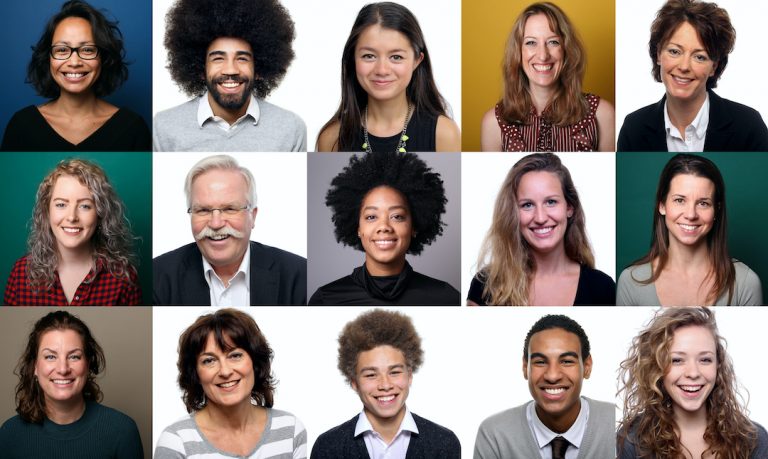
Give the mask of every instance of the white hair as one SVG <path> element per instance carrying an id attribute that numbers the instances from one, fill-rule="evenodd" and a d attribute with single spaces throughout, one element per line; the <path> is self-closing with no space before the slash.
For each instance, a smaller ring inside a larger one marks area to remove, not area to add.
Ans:
<path id="1" fill-rule="evenodd" d="M 191 207 L 191 191 L 193 181 L 199 176 L 206 172 L 214 169 L 223 170 L 230 170 L 238 172 L 242 175 L 246 182 L 247 188 L 248 203 L 250 207 L 257 208 L 257 198 L 254 178 L 251 172 L 246 168 L 239 165 L 236 159 L 228 155 L 214 155 L 202 159 L 193 166 L 187 175 L 185 182 L 184 190 L 186 195 L 187 207 Z"/>

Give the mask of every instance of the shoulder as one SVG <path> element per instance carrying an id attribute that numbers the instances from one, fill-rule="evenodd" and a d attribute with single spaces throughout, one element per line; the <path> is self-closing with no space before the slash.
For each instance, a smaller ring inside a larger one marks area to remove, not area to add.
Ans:
<path id="1" fill-rule="evenodd" d="M 12 434 L 20 429 L 24 429 L 31 425 L 31 424 L 23 420 L 19 415 L 15 415 L 5 421 L 0 427 L 0 432 L 7 434 Z"/>
<path id="2" fill-rule="evenodd" d="M 185 443 L 201 442 L 203 441 L 198 432 L 194 420 L 191 415 L 186 415 L 165 428 L 162 432 L 157 441 L 154 457 L 180 457 L 186 457 L 186 452 Z"/>
<path id="3" fill-rule="evenodd" d="M 303 119 L 293 112 L 273 104 L 262 99 L 256 99 L 261 113 L 260 116 L 265 116 L 270 123 L 279 123 L 284 129 L 295 128 L 300 128 L 306 130 L 306 127 Z"/>
<path id="4" fill-rule="evenodd" d="M 458 447 L 459 441 L 453 431 L 417 415 L 413 413 L 411 413 L 416 424 L 419 430 L 419 435 L 427 437 L 428 441 L 444 444 L 447 443 L 455 443 Z"/>
<path id="5" fill-rule="evenodd" d="M 413 271 L 411 279 L 409 283 L 409 288 L 417 288 L 427 290 L 433 302 L 430 304 L 455 305 L 460 304 L 460 293 L 452 286 L 447 282 Z"/>
<path id="6" fill-rule="evenodd" d="M 479 430 L 485 432 L 514 430 L 518 424 L 527 424 L 526 416 L 525 412 L 527 403 L 522 405 L 505 410 L 487 417 L 480 425 Z"/>
<path id="7" fill-rule="evenodd" d="M 436 151 L 450 151 L 452 152 L 461 150 L 461 133 L 459 128 L 455 121 L 445 115 L 441 115 L 437 118 L 436 125 Z"/>
<path id="8" fill-rule="evenodd" d="M 768 457 L 768 433 L 765 428 L 761 425 L 753 421 L 753 424 L 757 430 L 757 445 L 755 449 L 750 457 L 755 459 Z"/>
<path id="9" fill-rule="evenodd" d="M 117 110 L 114 116 L 115 118 L 120 120 L 126 123 L 132 123 L 130 124 L 139 123 L 144 124 L 143 118 L 135 112 L 128 108 L 122 107 Z"/>
<path id="10" fill-rule="evenodd" d="M 482 118 L 482 127 L 487 128 L 494 126 L 498 127 L 499 123 L 497 115 L 498 106 L 494 106 L 485 112 Z"/>
<path id="11" fill-rule="evenodd" d="M 626 268 L 620 273 L 618 284 L 627 283 L 640 286 L 639 281 L 650 278 L 652 274 L 651 269 L 651 263 L 642 263 L 644 264 L 633 265 Z"/>
<path id="12" fill-rule="evenodd" d="M 732 118 L 739 123 L 752 122 L 758 122 L 763 123 L 760 113 L 752 107 L 727 99 L 721 97 L 712 91 L 709 91 L 710 101 L 710 112 L 726 112 Z"/>
<path id="13" fill-rule="evenodd" d="M 270 408 L 272 420 L 272 430 L 284 428 L 288 428 L 293 430 L 293 437 L 305 431 L 305 427 L 301 421 L 296 416 L 291 413 L 281 410 Z"/>
<path id="14" fill-rule="evenodd" d="M 584 397 L 588 404 L 589 405 L 590 413 L 597 413 L 598 416 L 604 416 L 609 415 L 612 419 L 615 415 L 615 411 L 616 407 L 613 403 L 596 400 L 590 398 Z"/>
<path id="15" fill-rule="evenodd" d="M 340 128 L 340 121 L 333 121 L 321 131 L 318 136 L 316 148 L 318 152 L 323 152 L 338 151 L 338 139 Z"/>
<path id="16" fill-rule="evenodd" d="M 111 429 L 116 431 L 129 430 L 133 430 L 137 429 L 135 421 L 127 415 L 113 408 L 95 402 L 88 404 L 88 409 L 93 410 L 100 424 L 108 425 Z"/>
<path id="17" fill-rule="evenodd" d="M 608 100 L 602 99 L 595 95 L 589 94 L 599 99 L 595 102 L 597 105 L 595 111 L 595 115 L 599 122 L 608 121 L 613 122 L 615 115 L 615 111 L 613 106 Z M 588 97 L 588 103 L 593 104 Z"/>
<path id="18" fill-rule="evenodd" d="M 733 264 L 735 272 L 735 299 L 734 304 L 739 305 L 763 305 L 762 290 L 762 285 L 759 276 L 744 263 L 734 259 Z"/>
<path id="19" fill-rule="evenodd" d="M 38 118 L 41 116 L 38 108 L 34 105 L 29 105 L 19 110 L 13 114 L 10 120 L 9 124 L 15 122 L 25 122 L 33 118 Z"/>
<path id="20" fill-rule="evenodd" d="M 158 112 L 155 116 L 155 123 L 162 123 L 173 122 L 182 117 L 186 117 L 193 116 L 193 120 L 196 113 L 199 102 L 200 96 L 198 96 L 186 102 L 171 108 Z"/>
<path id="21" fill-rule="evenodd" d="M 637 306 L 644 305 L 648 306 L 658 303 L 654 283 L 644 284 L 640 282 L 650 279 L 652 274 L 650 262 L 638 265 L 633 265 L 623 270 L 618 279 L 617 286 L 616 305 L 623 306 Z"/>
<path id="22" fill-rule="evenodd" d="M 201 255 L 196 243 L 191 243 L 170 251 L 158 256 L 153 259 L 153 270 L 167 271 L 178 268 L 178 263 L 184 260 L 189 260 L 190 258 L 201 257 Z"/>
<path id="23" fill-rule="evenodd" d="M 339 425 L 334 427 L 319 435 L 313 446 L 312 451 L 314 457 L 317 451 L 322 453 L 337 449 L 341 450 L 341 444 L 345 441 L 351 441 L 354 437 L 354 430 L 359 415 L 356 415 L 355 417 Z"/>
<path id="24" fill-rule="evenodd" d="M 308 304 L 311 305 L 329 305 L 337 303 L 330 299 L 336 295 L 342 294 L 351 290 L 363 290 L 357 286 L 352 278 L 352 275 L 348 275 L 341 278 L 337 279 L 318 288 L 311 297 Z"/>
<path id="25" fill-rule="evenodd" d="M 28 263 L 27 255 L 24 255 L 16 260 L 13 266 L 11 273 L 14 274 L 22 274 L 26 272 L 26 267 Z"/>
<path id="26" fill-rule="evenodd" d="M 268 259 L 279 264 L 285 268 L 306 269 L 306 258 L 300 256 L 288 251 L 259 243 L 251 240 L 250 244 L 251 254 L 251 258 L 259 258 Z"/>
<path id="27" fill-rule="evenodd" d="M 599 270 L 595 269 L 582 265 L 581 275 L 585 276 L 585 280 L 591 284 L 602 286 L 606 286 L 615 287 L 615 282 L 610 276 L 603 272 Z"/>

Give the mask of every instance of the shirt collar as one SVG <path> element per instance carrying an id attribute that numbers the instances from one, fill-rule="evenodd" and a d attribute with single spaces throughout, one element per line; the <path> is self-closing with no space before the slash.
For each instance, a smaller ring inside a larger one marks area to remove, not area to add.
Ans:
<path id="1" fill-rule="evenodd" d="M 218 116 L 214 115 L 213 111 L 208 100 L 208 91 L 206 91 L 199 99 L 197 115 L 197 123 L 201 129 L 206 121 L 211 120 L 218 123 L 221 122 L 228 123 Z M 233 127 L 238 124 L 246 118 L 250 116 L 253 120 L 254 126 L 258 123 L 260 116 L 260 111 L 257 99 L 251 94 L 246 113 L 232 124 Z"/>
<path id="2" fill-rule="evenodd" d="M 589 408 L 587 400 L 583 397 L 580 397 L 580 411 L 573 425 L 565 432 L 560 434 L 552 431 L 539 419 L 535 409 L 535 401 L 531 401 L 527 407 L 527 417 L 535 438 L 540 449 L 549 444 L 555 437 L 560 436 L 564 437 L 569 443 L 577 448 L 579 448 L 586 430 L 586 426 L 589 414 Z"/>
<path id="3" fill-rule="evenodd" d="M 249 243 L 240 265 L 236 273 L 232 276 L 232 280 L 241 273 L 243 273 L 245 280 L 248 281 L 250 268 L 250 243 Z M 213 269 L 213 267 L 203 255 L 202 257 L 204 277 L 210 288 L 214 275 L 221 283 L 221 280 Z M 246 282 L 247 289 L 250 291 L 250 282 Z"/>
<path id="4" fill-rule="evenodd" d="M 410 410 L 406 407 L 405 415 L 395 436 L 396 437 L 403 431 L 408 431 L 417 435 L 419 432 Z M 358 418 L 355 429 L 354 436 L 356 437 L 368 431 L 375 432 L 375 431 L 363 409 Z"/>
<path id="5" fill-rule="evenodd" d="M 699 140 L 705 137 L 708 126 L 709 118 L 709 107 L 710 105 L 708 92 L 705 95 L 705 100 L 697 114 L 689 126 L 693 128 L 696 136 Z M 665 129 L 668 135 L 685 139 L 684 133 L 680 133 L 669 117 L 667 101 L 665 99 L 664 111 L 664 117 Z"/>

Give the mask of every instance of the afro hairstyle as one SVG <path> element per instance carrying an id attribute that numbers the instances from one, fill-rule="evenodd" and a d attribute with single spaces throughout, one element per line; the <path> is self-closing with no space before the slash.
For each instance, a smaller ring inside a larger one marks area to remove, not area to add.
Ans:
<path id="1" fill-rule="evenodd" d="M 435 172 L 421 159 L 414 153 L 374 152 L 360 156 L 356 155 L 351 156 L 349 163 L 332 181 L 326 196 L 326 204 L 334 212 L 332 217 L 336 241 L 364 252 L 358 233 L 361 206 L 365 197 L 372 189 L 382 186 L 388 186 L 400 192 L 406 198 L 412 218 L 415 234 L 406 253 L 417 255 L 421 253 L 425 245 L 431 244 L 438 236 L 442 235 L 445 224 L 441 217 L 445 213 L 447 200 L 442 180 L 439 174 Z"/>
<path id="2" fill-rule="evenodd" d="M 205 69 L 207 49 L 211 42 L 220 37 L 230 37 L 242 39 L 249 43 L 253 51 L 254 73 L 254 92 L 258 98 L 264 98 L 280 83 L 294 57 L 292 45 L 295 35 L 293 22 L 287 10 L 276 0 L 233 0 L 225 2 L 217 0 L 178 0 L 167 13 L 165 43 L 168 53 L 168 68 L 174 81 L 190 96 L 202 95 L 206 91 Z"/>
<path id="3" fill-rule="evenodd" d="M 421 339 L 416 330 L 410 317 L 398 312 L 375 309 L 364 313 L 346 324 L 338 338 L 338 368 L 350 384 L 355 379 L 358 359 L 360 353 L 372 350 L 377 347 L 387 345 L 397 349 L 403 353 L 408 369 L 412 372 L 417 372 L 423 361 L 423 351 L 421 345 Z"/>

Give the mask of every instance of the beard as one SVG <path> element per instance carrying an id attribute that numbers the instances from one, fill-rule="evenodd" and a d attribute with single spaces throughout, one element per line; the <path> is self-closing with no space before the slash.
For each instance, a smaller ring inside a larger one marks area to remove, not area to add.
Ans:
<path id="1" fill-rule="evenodd" d="M 229 110 L 237 110 L 243 107 L 247 102 L 253 92 L 254 86 L 254 80 L 230 75 L 206 80 L 206 86 L 216 103 L 223 108 Z M 234 94 L 224 94 L 218 91 L 218 85 L 228 81 L 239 83 L 243 83 L 244 91 Z"/>

